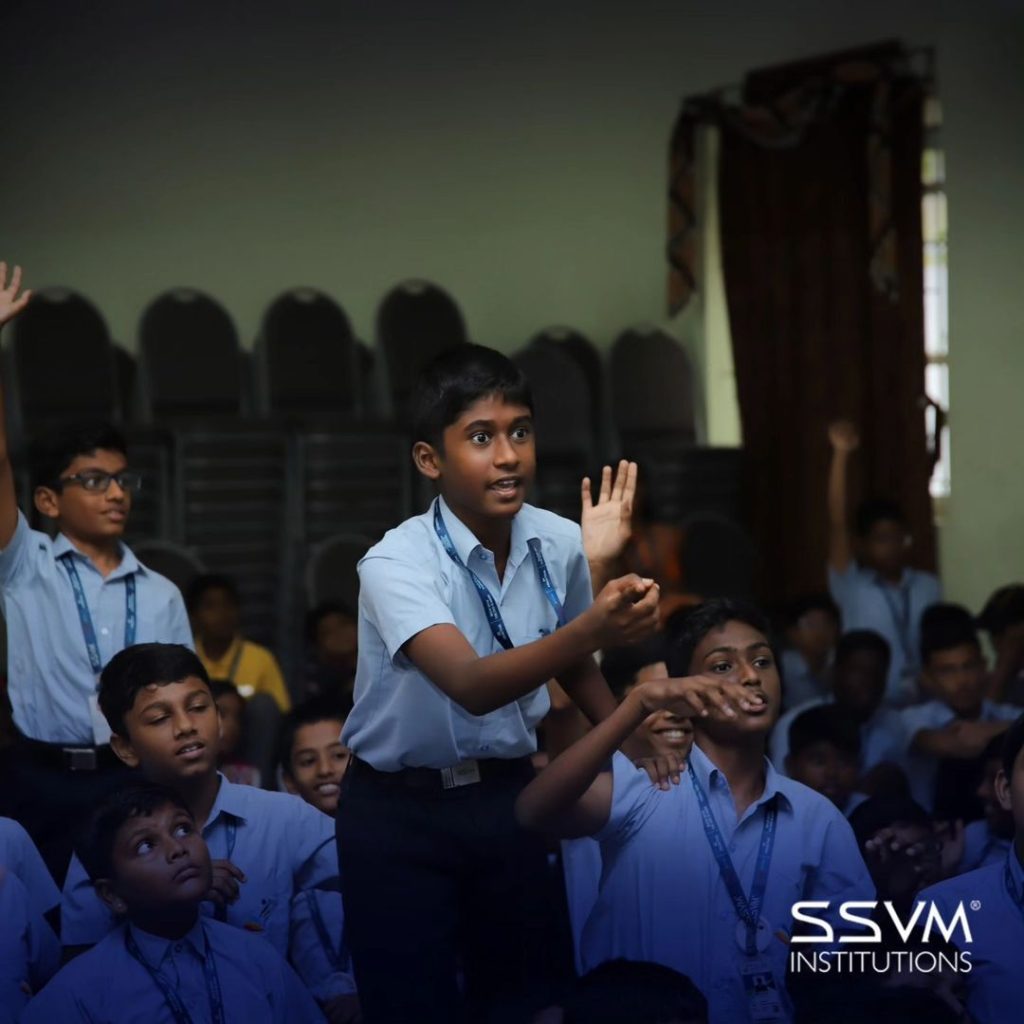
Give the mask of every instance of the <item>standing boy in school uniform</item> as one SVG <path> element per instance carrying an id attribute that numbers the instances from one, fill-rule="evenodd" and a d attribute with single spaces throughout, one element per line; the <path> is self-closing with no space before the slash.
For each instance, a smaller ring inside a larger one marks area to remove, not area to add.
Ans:
<path id="1" fill-rule="evenodd" d="M 192 642 L 181 594 L 170 581 L 141 565 L 122 539 L 141 478 L 128 467 L 125 441 L 118 431 L 106 424 L 68 428 L 49 445 L 36 467 L 35 507 L 58 531 L 55 539 L 32 529 L 18 508 L 0 396 L 0 592 L 8 631 L 10 699 L 20 739 L 7 753 L 5 800 L 0 798 L 0 811 L 20 821 L 33 837 L 55 878 L 62 879 L 71 853 L 70 832 L 76 817 L 116 782 L 122 766 L 107 745 L 108 732 L 96 704 L 96 682 L 102 668 L 118 650 L 140 641 Z M 17 267 L 8 285 L 6 264 L 0 263 L 0 326 L 23 309 L 30 293 L 17 298 L 21 275 Z"/>
<path id="2" fill-rule="evenodd" d="M 65 966 L 29 1005 L 21 1020 L 27 1024 L 75 1024 L 124 1024 L 129 1021 L 166 1024 L 207 1021 L 217 1024 L 311 1024 L 324 1021 L 312 998 L 283 957 L 258 936 L 205 917 L 198 909 L 215 881 L 215 868 L 188 804 L 175 791 L 144 783 L 113 793 L 96 808 L 78 848 L 100 899 L 119 917 L 120 924 L 89 951 Z"/>
<path id="3" fill-rule="evenodd" d="M 838 420 L 828 428 L 832 454 L 828 483 L 828 507 L 829 529 L 828 570 L 830 592 L 840 608 L 844 630 L 874 630 L 888 641 L 891 653 L 885 700 L 889 705 L 905 706 L 918 698 L 917 686 L 920 618 L 926 607 L 941 600 L 941 585 L 934 575 L 908 567 L 907 561 L 912 541 L 903 512 L 891 500 L 864 501 L 857 511 L 853 538 L 848 523 L 847 471 L 850 457 L 859 447 L 860 439 L 854 424 Z"/>
<path id="4" fill-rule="evenodd" d="M 524 825 L 560 836 L 594 835 L 601 841 L 604 870 L 599 898 L 583 932 L 584 968 L 618 957 L 658 962 L 690 976 L 708 999 L 711 1024 L 775 1024 L 793 1019 L 784 984 L 793 903 L 802 900 L 829 900 L 833 920 L 843 899 L 871 899 L 874 891 L 848 822 L 828 799 L 778 774 L 765 756 L 766 740 L 781 703 L 781 684 L 764 617 L 756 610 L 732 601 L 714 600 L 695 608 L 685 619 L 669 653 L 668 668 L 677 678 L 640 683 L 613 714 L 551 763 L 520 795 L 516 811 Z M 616 748 L 652 712 L 664 708 L 693 717 L 695 740 L 684 781 L 668 790 L 650 787 Z"/>
<path id="5" fill-rule="evenodd" d="M 422 375 L 416 392 L 414 463 L 440 490 L 428 511 L 387 534 L 361 561 L 356 700 L 342 736 L 354 755 L 344 780 L 337 818 L 344 912 L 366 1024 L 500 1020 L 527 1001 L 544 974 L 546 857 L 543 844 L 517 827 L 513 812 L 515 798 L 534 773 L 528 756 L 536 750 L 535 726 L 549 708 L 546 680 L 554 677 L 593 722 L 610 715 L 616 704 L 591 656 L 594 650 L 641 640 L 657 628 L 657 587 L 635 576 L 611 581 L 593 601 L 578 525 L 524 503 L 535 469 L 532 402 L 526 379 L 508 358 L 481 346 L 463 345 L 436 360 Z"/>
<path id="6" fill-rule="evenodd" d="M 288 950 L 292 900 L 298 891 L 318 887 L 337 888 L 337 864 L 332 823 L 327 816 L 288 795 L 231 783 L 217 772 L 219 719 L 205 670 L 194 652 L 180 645 L 146 644 L 127 649 L 115 656 L 101 674 L 100 704 L 113 732 L 111 743 L 118 757 L 150 781 L 167 786 L 182 797 L 214 859 L 212 881 L 203 910 L 221 920 L 264 937 L 285 957 Z M 114 924 L 108 909 L 97 896 L 79 859 L 72 859 L 62 901 L 62 937 L 65 946 L 76 947 L 98 943 Z"/>

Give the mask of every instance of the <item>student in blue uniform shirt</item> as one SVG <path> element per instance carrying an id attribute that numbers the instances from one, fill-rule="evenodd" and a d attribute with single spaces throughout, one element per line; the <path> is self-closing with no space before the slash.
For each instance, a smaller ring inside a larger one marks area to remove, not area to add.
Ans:
<path id="1" fill-rule="evenodd" d="M 0 865 L 19 878 L 27 891 L 33 910 L 41 916 L 56 916 L 55 912 L 60 902 L 60 892 L 30 837 L 19 823 L 9 818 L 0 818 Z"/>
<path id="2" fill-rule="evenodd" d="M 792 1012 L 784 987 L 792 905 L 799 900 L 831 900 L 833 918 L 842 900 L 872 898 L 874 890 L 847 820 L 826 798 L 778 774 L 764 755 L 767 735 L 778 713 L 781 695 L 779 674 L 761 613 L 737 603 L 716 599 L 689 612 L 669 652 L 668 669 L 676 678 L 638 684 L 613 715 L 550 764 L 520 796 L 516 811 L 524 824 L 562 836 L 592 834 L 601 841 L 604 871 L 598 900 L 583 932 L 584 967 L 617 957 L 662 963 L 690 977 L 707 997 L 712 1024 L 790 1021 Z M 616 749 L 650 712 L 664 708 L 693 717 L 695 737 L 685 780 L 666 790 L 652 787 Z"/>
<path id="3" fill-rule="evenodd" d="M 32 993 L 40 990 L 60 966 L 60 947 L 56 934 L 34 905 L 28 890 L 17 875 L 0 863 L 0 979 L 0 1024 L 14 1024 Z"/>
<path id="4" fill-rule="evenodd" d="M 123 768 L 107 744 L 108 732 L 94 702 L 99 671 L 117 651 L 135 642 L 162 641 L 192 644 L 191 633 L 181 594 L 170 581 L 141 565 L 122 539 L 141 480 L 129 467 L 124 437 L 108 423 L 67 427 L 42 447 L 34 465 L 36 484 L 33 497 L 37 512 L 54 527 L 55 537 L 33 530 L 18 508 L 0 395 L 0 591 L 7 628 L 9 657 L 8 690 L 19 737 L 0 769 L 6 784 L 0 795 L 0 812 L 20 821 L 32 835 L 55 879 L 62 880 L 71 852 L 70 834 L 76 818 L 116 782 Z M 23 309 L 25 296 L 18 298 L 20 267 L 8 284 L 6 264 L 0 263 L 0 325 Z"/>
<path id="5" fill-rule="evenodd" d="M 653 582 L 633 576 L 611 581 L 594 601 L 578 525 L 524 503 L 536 469 L 531 396 L 521 370 L 499 353 L 474 345 L 460 345 L 434 362 L 419 379 L 415 399 L 413 462 L 440 491 L 427 512 L 391 531 L 361 560 L 356 700 L 342 736 L 354 756 L 345 777 L 337 818 L 344 904 L 356 979 L 367 1022 L 483 1022 L 528 1002 L 550 968 L 543 953 L 548 946 L 547 863 L 543 843 L 519 829 L 513 815 L 514 798 L 534 773 L 529 757 L 536 749 L 535 726 L 549 708 L 546 680 L 554 677 L 594 722 L 610 715 L 616 704 L 591 656 L 596 649 L 642 640 L 656 629 L 658 591 Z"/>
<path id="6" fill-rule="evenodd" d="M 282 956 L 258 936 L 205 917 L 198 909 L 214 883 L 210 854 L 186 802 L 172 790 L 144 783 L 116 792 L 98 806 L 77 849 L 102 900 L 122 922 L 96 946 L 67 965 L 29 1005 L 21 1020 L 30 1024 L 87 1022 L 91 1024 L 179 1024 L 206 1021 L 223 1024 L 300 1024 L 324 1021 L 316 1004 Z"/>
<path id="7" fill-rule="evenodd" d="M 330 818 L 291 796 L 230 783 L 217 772 L 219 719 L 205 670 L 194 652 L 180 645 L 148 644 L 127 649 L 116 656 L 104 670 L 100 686 L 100 704 L 113 732 L 112 744 L 118 756 L 150 781 L 170 787 L 185 800 L 213 859 L 213 879 L 203 911 L 266 939 L 284 956 L 288 949 L 292 900 L 298 891 L 319 887 L 337 888 L 337 861 Z M 75 857 L 69 869 L 62 905 L 62 938 L 65 946 L 75 947 L 97 943 L 112 928 L 112 917 L 91 886 L 83 866 Z"/>
<path id="8" fill-rule="evenodd" d="M 944 881 L 920 893 L 918 900 L 935 902 L 947 923 L 962 903 L 972 935 L 969 943 L 962 928 L 957 928 L 950 940 L 963 952 L 971 954 L 972 969 L 961 977 L 966 985 L 966 1010 L 975 1024 L 1008 1024 L 1021 1018 L 1021 974 L 1024 969 L 1024 792 L 1024 720 L 1024 715 L 1015 721 L 1005 735 L 1002 766 L 995 785 L 997 798 L 1002 808 L 1012 814 L 1015 828 L 1013 843 L 1002 860 Z"/>

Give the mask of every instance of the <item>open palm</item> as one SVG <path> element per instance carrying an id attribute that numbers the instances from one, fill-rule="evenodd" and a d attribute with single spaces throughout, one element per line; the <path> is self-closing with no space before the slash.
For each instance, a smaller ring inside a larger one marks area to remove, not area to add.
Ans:
<path id="1" fill-rule="evenodd" d="M 611 466 L 604 466 L 597 504 L 593 502 L 590 478 L 584 478 L 582 485 L 581 527 L 585 554 L 590 562 L 610 562 L 621 555 L 632 534 L 632 515 L 637 479 L 637 463 L 621 460 L 613 479 Z"/>

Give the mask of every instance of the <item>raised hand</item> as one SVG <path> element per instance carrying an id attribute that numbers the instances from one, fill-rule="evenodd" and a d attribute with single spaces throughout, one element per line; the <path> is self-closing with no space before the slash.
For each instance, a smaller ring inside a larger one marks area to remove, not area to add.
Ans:
<path id="1" fill-rule="evenodd" d="M 855 451 L 860 446 L 860 437 L 856 427 L 850 420 L 837 420 L 830 424 L 828 430 L 829 441 L 833 449 L 848 453 Z"/>
<path id="2" fill-rule="evenodd" d="M 7 279 L 8 267 L 6 262 L 0 261 L 0 327 L 12 319 L 25 308 L 31 298 L 32 290 L 26 290 L 19 297 L 18 293 L 21 285 L 22 271 L 20 266 L 15 266 L 9 283 Z"/>
<path id="3" fill-rule="evenodd" d="M 620 557 L 632 533 L 632 514 L 637 482 L 637 463 L 621 460 L 613 477 L 611 466 L 603 467 L 597 504 L 593 502 L 590 477 L 583 478 L 581 490 L 581 525 L 584 551 L 590 563 L 610 563 Z"/>
<path id="4" fill-rule="evenodd" d="M 630 645 L 647 639 L 655 633 L 659 624 L 658 614 L 659 588 L 653 580 L 641 578 L 634 573 L 614 580 L 605 585 L 595 599 L 594 604 L 584 614 L 590 617 L 594 631 L 595 647 L 599 649 Z"/>

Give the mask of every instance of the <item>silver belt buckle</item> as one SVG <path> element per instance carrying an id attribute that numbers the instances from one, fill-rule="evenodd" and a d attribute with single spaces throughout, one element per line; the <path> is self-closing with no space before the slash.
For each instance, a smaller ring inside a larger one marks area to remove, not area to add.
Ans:
<path id="1" fill-rule="evenodd" d="M 62 750 L 67 757 L 69 770 L 74 771 L 95 771 L 97 767 L 97 754 L 94 748 L 80 748 L 66 747 Z"/>
<path id="2" fill-rule="evenodd" d="M 474 784 L 480 782 L 481 778 L 479 766 L 477 760 L 467 760 L 453 766 L 440 770 L 444 790 L 448 790 Z"/>

